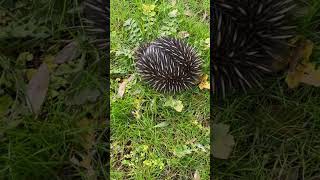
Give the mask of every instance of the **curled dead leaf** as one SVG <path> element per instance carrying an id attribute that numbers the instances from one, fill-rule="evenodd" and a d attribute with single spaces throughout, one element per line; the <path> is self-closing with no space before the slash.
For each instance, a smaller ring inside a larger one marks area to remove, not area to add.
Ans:
<path id="1" fill-rule="evenodd" d="M 79 48 L 77 42 L 73 41 L 72 42 L 65 46 L 56 56 L 54 60 L 55 63 L 57 64 L 61 64 L 74 59 L 78 57 L 80 53 Z"/>
<path id="2" fill-rule="evenodd" d="M 186 38 L 190 36 L 190 34 L 186 31 L 180 31 L 178 34 L 179 37 L 182 38 Z"/>
<path id="3" fill-rule="evenodd" d="M 293 51 L 289 59 L 289 71 L 286 78 L 286 84 L 287 82 L 289 88 L 293 88 L 298 87 L 301 82 L 307 84 L 311 85 L 318 86 L 320 85 L 319 74 L 319 70 L 316 70 L 315 65 L 312 63 L 308 61 L 310 61 L 310 57 L 312 53 L 314 45 L 310 40 L 307 40 L 300 37 L 295 38 L 292 43 L 296 43 L 296 47 Z"/>
<path id="4" fill-rule="evenodd" d="M 232 151 L 233 147 L 235 143 L 234 138 L 233 136 L 229 134 L 229 125 L 223 124 L 214 124 L 212 130 L 212 135 L 213 143 L 211 151 L 212 151 L 214 157 L 221 159 L 228 159 Z"/>
<path id="5" fill-rule="evenodd" d="M 32 77 L 27 86 L 27 100 L 28 104 L 32 110 L 33 113 L 37 114 L 40 112 L 41 106 L 43 103 L 45 99 L 47 92 L 49 84 L 49 71 L 48 67 L 44 62 L 38 69 L 38 70 Z"/>
<path id="6" fill-rule="evenodd" d="M 134 75 L 133 74 L 127 79 L 123 79 L 122 83 L 120 83 L 118 90 L 118 94 L 117 94 L 119 98 L 122 98 L 124 95 L 126 88 L 127 84 L 134 79 Z"/>
<path id="7" fill-rule="evenodd" d="M 193 180 L 201 180 L 200 175 L 198 170 L 196 170 L 193 176 Z"/>
<path id="8" fill-rule="evenodd" d="M 206 89 L 210 89 L 210 84 L 208 80 L 208 76 L 209 75 L 206 74 L 202 75 L 202 76 L 200 80 L 200 84 L 198 85 L 201 90 Z"/>
<path id="9" fill-rule="evenodd" d="M 191 10 L 188 9 L 184 11 L 184 15 L 189 16 L 189 17 L 193 16 L 193 14 Z"/>

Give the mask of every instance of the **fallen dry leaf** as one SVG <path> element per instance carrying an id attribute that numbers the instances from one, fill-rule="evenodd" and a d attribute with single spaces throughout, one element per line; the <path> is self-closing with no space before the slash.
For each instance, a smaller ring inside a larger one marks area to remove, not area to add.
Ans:
<path id="1" fill-rule="evenodd" d="M 85 153 L 82 157 L 82 160 L 78 162 L 73 159 L 73 161 L 78 163 L 78 165 L 86 169 L 86 174 L 87 178 L 92 179 L 96 179 L 96 176 L 93 165 L 92 166 L 93 157 L 92 152 L 92 148 L 95 143 L 95 137 L 94 128 L 92 127 L 93 121 L 89 119 L 83 118 L 85 119 L 80 120 L 77 124 L 80 129 L 84 129 L 90 127 L 90 129 L 80 134 L 81 139 L 82 137 L 81 145 L 83 146 Z"/>
<path id="2" fill-rule="evenodd" d="M 287 83 L 289 88 L 293 88 L 298 87 L 301 82 L 305 83 L 310 85 L 319 86 L 320 82 L 319 78 L 319 74 L 318 70 L 315 69 L 315 65 L 309 62 L 313 49 L 313 43 L 309 40 L 301 39 L 301 38 L 296 40 L 297 42 L 297 47 L 294 49 L 292 54 L 289 59 L 289 71 L 287 75 L 286 80 Z"/>
<path id="3" fill-rule="evenodd" d="M 32 69 L 34 68 L 30 69 L 27 69 L 26 72 L 26 76 L 29 81 L 31 80 L 33 76 L 37 73 L 37 69 Z"/>
<path id="4" fill-rule="evenodd" d="M 122 98 L 125 92 L 126 87 L 127 83 L 128 83 L 133 80 L 134 76 L 133 74 L 127 79 L 123 79 L 122 83 L 120 83 L 118 90 L 118 94 L 117 94 L 119 98 Z"/>
<path id="5" fill-rule="evenodd" d="M 65 46 L 56 56 L 54 60 L 55 63 L 57 64 L 61 64 L 74 59 L 78 57 L 80 53 L 78 45 L 75 41 L 72 41 L 72 42 Z"/>
<path id="6" fill-rule="evenodd" d="M 201 77 L 200 82 L 200 84 L 198 85 L 201 90 L 204 89 L 210 89 L 210 84 L 208 80 L 208 76 L 209 75 L 205 74 Z"/>
<path id="7" fill-rule="evenodd" d="M 212 130 L 213 147 L 211 150 L 213 154 L 214 157 L 221 159 L 228 159 L 232 151 L 232 149 L 235 143 L 234 138 L 232 135 L 228 134 L 229 132 L 229 125 L 223 124 L 214 124 Z"/>
<path id="8" fill-rule="evenodd" d="M 193 180 L 201 180 L 199 173 L 199 172 L 200 171 L 196 170 L 193 176 Z"/>
<path id="9" fill-rule="evenodd" d="M 40 112 L 41 106 L 43 103 L 45 99 L 47 93 L 49 82 L 49 70 L 46 64 L 44 62 L 38 69 L 38 71 L 34 75 L 29 82 L 27 86 L 27 101 L 32 110 L 33 113 L 37 114 Z"/>
<path id="10" fill-rule="evenodd" d="M 95 89 L 90 87 L 86 87 L 82 89 L 79 92 L 73 96 L 68 100 L 67 104 L 72 105 L 80 105 L 84 104 L 88 102 L 93 102 L 97 101 L 98 97 L 102 94 L 101 93 L 98 89 Z"/>
<path id="11" fill-rule="evenodd" d="M 194 15 L 193 14 L 191 10 L 188 9 L 184 11 L 184 13 L 185 15 L 190 17 Z"/>
<path id="12" fill-rule="evenodd" d="M 301 82 L 306 84 L 315 86 L 316 87 L 320 87 L 320 69 L 316 69 L 316 66 L 313 64 L 310 63 L 306 65 L 309 67 L 305 69 L 307 69 L 303 75 L 302 76 L 300 80 Z"/>
<path id="13" fill-rule="evenodd" d="M 178 34 L 179 37 L 182 38 L 186 38 L 190 36 L 190 34 L 186 31 L 180 31 Z"/>

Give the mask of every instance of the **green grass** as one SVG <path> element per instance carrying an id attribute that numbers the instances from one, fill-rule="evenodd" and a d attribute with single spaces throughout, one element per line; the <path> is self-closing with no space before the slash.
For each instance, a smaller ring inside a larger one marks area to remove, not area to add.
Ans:
<path id="1" fill-rule="evenodd" d="M 6 0 L 0 2 L 0 30 L 0 91 L 1 105 L 0 110 L 1 114 L 0 121 L 0 179 L 81 179 L 85 179 L 89 177 L 88 169 L 95 168 L 95 176 L 106 179 L 107 162 L 102 158 L 96 158 L 106 153 L 107 149 L 107 143 L 105 137 L 106 120 L 105 115 L 108 102 L 108 97 L 104 87 L 106 83 L 104 61 L 97 61 L 97 50 L 89 44 L 80 23 L 80 15 L 78 10 L 81 2 L 76 0 L 50 1 L 10 1 Z M 28 82 L 28 73 L 38 68 L 43 61 L 52 66 L 53 59 L 64 46 L 68 40 L 75 40 L 81 45 L 80 56 L 69 62 L 51 69 L 48 93 L 40 112 L 37 116 L 31 113 L 26 101 L 25 95 Z M 94 102 L 82 101 L 85 95 L 79 96 L 86 89 L 90 89 L 89 93 L 96 89 L 99 93 L 98 97 Z M 79 164 L 86 156 L 92 161 L 91 166 L 84 167 Z M 34 57 L 28 61 L 18 56 L 26 53 Z M 90 141 L 85 141 L 92 133 L 95 137 Z M 91 125 L 78 124 L 87 122 Z M 106 59 L 103 55 L 100 59 Z M 94 157 L 87 155 L 92 153 Z M 65 73 L 59 75 L 57 72 Z M 82 61 L 85 66 L 81 66 Z"/>
<path id="2" fill-rule="evenodd" d="M 312 87 L 305 85 L 293 90 L 289 90 L 283 78 L 271 80 L 265 84 L 269 85 L 265 90 L 257 92 L 252 92 L 247 95 L 243 95 L 238 94 L 231 97 L 219 106 L 215 106 L 212 110 L 214 115 L 214 123 L 220 122 L 230 125 L 230 132 L 235 138 L 236 144 L 230 157 L 228 160 L 215 160 L 213 168 L 215 173 L 215 179 L 294 179 L 320 179 L 320 173 L 319 168 L 320 160 L 320 103 L 320 92 L 319 88 Z M 315 44 L 312 61 L 319 62 L 319 26 L 320 2 L 315 0 L 313 1 L 305 1 L 307 13 L 299 18 L 299 24 L 298 29 L 300 34 L 312 40 Z"/>
<path id="3" fill-rule="evenodd" d="M 142 19 L 148 16 L 142 12 L 142 4 L 152 4 L 154 1 L 124 1 L 119 0 L 111 2 L 111 92 L 110 96 L 111 102 L 111 178 L 116 179 L 191 179 L 195 171 L 199 171 L 201 178 L 209 180 L 209 114 L 210 110 L 209 103 L 209 92 L 196 87 L 186 92 L 173 96 L 174 99 L 182 101 L 184 107 L 181 113 L 163 105 L 169 100 L 169 95 L 161 94 L 153 90 L 147 85 L 142 82 L 140 76 L 135 72 L 134 60 L 131 56 L 138 44 L 158 38 L 165 27 L 171 28 L 172 36 L 178 36 L 179 31 L 187 31 L 190 35 L 186 40 L 198 49 L 204 62 L 203 73 L 209 74 L 209 50 L 204 48 L 204 42 L 209 36 L 209 20 L 200 21 L 204 12 L 209 13 L 209 1 L 188 1 L 188 3 L 178 2 L 173 8 L 168 1 L 158 1 L 155 5 L 155 12 L 154 23 L 147 27 L 148 23 Z M 117 98 L 119 84 L 118 80 L 127 78 L 134 73 L 134 79 L 128 85 L 123 98 Z M 127 28 L 122 26 L 131 17 L 137 25 Z M 179 16 L 171 18 L 167 14 L 177 8 Z M 188 8 L 195 14 L 191 17 L 185 16 L 184 11 Z M 164 122 L 168 124 L 163 127 L 153 127 Z M 133 111 L 138 112 L 140 117 L 134 116 Z M 201 145 L 205 148 L 205 152 L 201 150 Z"/>
<path id="4" fill-rule="evenodd" d="M 105 73 L 106 69 L 103 52 L 97 57 L 97 50 L 86 42 L 88 38 L 81 27 L 79 9 L 80 1 L 74 0 L 53 1 L 48 0 L 12 1 L 0 1 L 0 152 L 0 179 L 90 179 L 92 169 L 97 179 L 106 179 L 109 166 L 107 159 L 108 152 L 106 115 L 109 96 L 105 89 L 106 80 Z M 192 179 L 193 174 L 198 171 L 202 179 L 209 179 L 209 92 L 196 88 L 173 97 L 184 104 L 183 112 L 178 112 L 170 107 L 164 106 L 170 96 L 157 93 L 144 84 L 135 70 L 132 54 L 139 43 L 155 39 L 167 27 L 174 37 L 181 31 L 187 31 L 190 35 L 186 40 L 199 51 L 204 62 L 203 72 L 209 75 L 209 50 L 205 48 L 205 41 L 210 34 L 208 18 L 202 21 L 204 12 L 209 13 L 209 0 L 178 1 L 175 6 L 180 14 L 175 18 L 170 18 L 167 14 L 176 8 L 170 7 L 169 1 L 156 1 L 156 17 L 151 27 L 146 26 L 141 6 L 155 1 L 130 1 L 118 0 L 111 2 L 111 52 L 110 56 L 111 88 L 111 175 L 113 179 Z M 215 179 L 285 179 L 298 173 L 298 179 L 319 179 L 320 149 L 320 93 L 318 88 L 304 86 L 290 91 L 282 78 L 272 81 L 264 91 L 253 92 L 248 95 L 235 95 L 221 105 L 213 107 L 214 123 L 221 122 L 229 125 L 236 142 L 233 152 L 228 160 L 213 159 Z M 65 75 L 51 74 L 48 94 L 38 116 L 34 116 L 29 110 L 25 100 L 26 86 L 28 82 L 28 71 L 38 68 L 42 62 L 55 56 L 66 44 L 65 40 L 75 40 L 80 43 L 85 66 L 76 71 L 75 67 L 79 67 L 81 57 L 58 67 Z M 319 24 L 320 2 L 316 0 L 304 1 L 309 13 L 299 18 L 299 33 L 315 42 L 315 50 L 312 57 L 313 61 L 320 62 L 319 43 Z M 126 79 L 133 74 L 135 78 L 128 85 L 123 98 L 117 98 L 119 84 L 118 80 Z M 86 89 L 97 90 L 101 93 L 96 101 L 80 103 Z M 28 51 L 34 58 L 29 62 L 20 61 L 18 56 Z M 137 26 L 122 26 L 130 17 L 136 22 Z M 79 164 L 87 157 L 92 163 L 86 166 Z M 191 17 L 183 13 L 188 8 L 194 13 Z M 131 113 L 138 110 L 140 118 Z M 165 121 L 164 127 L 154 127 Z"/>

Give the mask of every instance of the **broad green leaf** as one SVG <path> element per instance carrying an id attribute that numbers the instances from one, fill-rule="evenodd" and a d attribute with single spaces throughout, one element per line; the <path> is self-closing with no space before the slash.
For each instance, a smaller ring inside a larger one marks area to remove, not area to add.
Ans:
<path id="1" fill-rule="evenodd" d="M 180 157 L 180 158 L 185 156 L 186 155 L 191 154 L 192 152 L 192 150 L 185 145 L 182 145 L 175 147 L 173 154 L 176 156 Z"/>
<path id="2" fill-rule="evenodd" d="M 16 61 L 17 63 L 18 64 L 24 67 L 26 62 L 29 61 L 31 61 L 33 58 L 33 54 L 32 54 L 29 52 L 22 52 L 24 53 L 20 53 Z"/>
<path id="3" fill-rule="evenodd" d="M 165 103 L 164 106 L 168 106 L 173 108 L 174 109 L 178 112 L 181 112 L 182 111 L 184 106 L 183 105 L 182 101 L 173 99 L 171 96 Z"/>
<path id="4" fill-rule="evenodd" d="M 168 126 L 169 124 L 169 123 L 165 121 L 163 122 L 162 122 L 154 126 L 156 128 L 160 128 Z"/>

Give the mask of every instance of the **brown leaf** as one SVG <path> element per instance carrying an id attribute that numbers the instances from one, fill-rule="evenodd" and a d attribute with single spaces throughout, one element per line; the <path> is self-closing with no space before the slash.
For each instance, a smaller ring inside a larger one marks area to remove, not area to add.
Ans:
<path id="1" fill-rule="evenodd" d="M 41 106 L 43 103 L 45 99 L 47 93 L 49 82 L 49 70 L 46 64 L 44 62 L 39 68 L 37 72 L 31 79 L 27 87 L 27 101 L 32 110 L 35 114 L 38 114 L 40 112 Z"/>
<path id="2" fill-rule="evenodd" d="M 95 102 L 101 94 L 99 90 L 93 88 L 87 87 L 80 90 L 80 91 L 69 99 L 67 103 L 70 105 L 80 105 L 84 104 L 88 102 Z"/>
<path id="3" fill-rule="evenodd" d="M 315 86 L 316 87 L 320 87 L 320 69 L 316 69 L 315 65 L 310 63 L 309 63 L 307 68 L 305 69 L 307 69 L 301 78 L 301 82 L 306 84 Z"/>
<path id="4" fill-rule="evenodd" d="M 296 47 L 297 48 L 294 48 L 292 53 L 288 61 L 289 63 L 289 71 L 287 75 L 286 80 L 287 83 L 289 88 L 294 88 L 298 86 L 299 86 L 300 82 L 317 86 L 319 79 L 319 74 L 312 63 L 309 62 L 313 49 L 313 44 L 312 42 L 301 37 L 297 37 L 295 41 Z"/>
<path id="5" fill-rule="evenodd" d="M 184 13 L 185 15 L 190 17 L 194 15 L 193 14 L 191 10 L 188 9 L 184 11 Z"/>
<path id="6" fill-rule="evenodd" d="M 199 172 L 200 171 L 196 170 L 193 176 L 193 180 L 201 180 L 199 173 Z"/>
<path id="7" fill-rule="evenodd" d="M 212 135 L 213 137 L 213 148 L 211 149 L 214 157 L 222 159 L 228 159 L 232 151 L 232 149 L 235 143 L 234 138 L 232 135 L 228 134 L 229 130 L 229 125 L 221 124 L 214 124 L 213 127 Z"/>
<path id="8" fill-rule="evenodd" d="M 82 137 L 81 145 L 83 146 L 85 153 L 83 156 L 81 161 L 79 162 L 78 162 L 73 159 L 74 162 L 79 164 L 78 165 L 86 169 L 86 177 L 89 179 L 96 179 L 96 176 L 93 165 L 92 164 L 93 161 L 92 148 L 94 146 L 95 142 L 95 134 L 93 126 L 93 120 L 84 118 L 78 122 L 78 125 L 80 129 L 84 129 L 89 128 L 88 131 L 86 131 L 80 134 L 81 139 Z"/>
<path id="9" fill-rule="evenodd" d="M 94 120 L 92 120 L 84 118 L 85 119 L 80 120 L 77 124 L 80 129 L 82 129 L 91 128 L 86 131 L 80 134 L 80 136 L 83 140 L 82 141 L 82 145 L 85 149 L 87 151 L 91 150 L 90 149 L 93 145 L 95 140 L 94 133 L 92 126 L 92 125 L 94 122 Z"/>
<path id="10" fill-rule="evenodd" d="M 133 74 L 127 79 L 123 79 L 122 83 L 120 83 L 118 90 L 118 97 L 121 98 L 122 98 L 125 92 L 126 87 L 127 83 L 128 83 L 133 80 L 134 76 Z"/>
<path id="11" fill-rule="evenodd" d="M 200 81 L 201 81 L 199 85 L 198 85 L 201 90 L 204 89 L 210 89 L 210 83 L 208 81 L 208 76 L 209 75 L 205 74 L 201 77 Z"/>
<path id="12" fill-rule="evenodd" d="M 74 59 L 78 57 L 80 53 L 78 46 L 78 44 L 74 41 L 72 41 L 72 42 L 65 46 L 56 56 L 54 60 L 55 63 L 57 64 L 61 64 Z"/>

